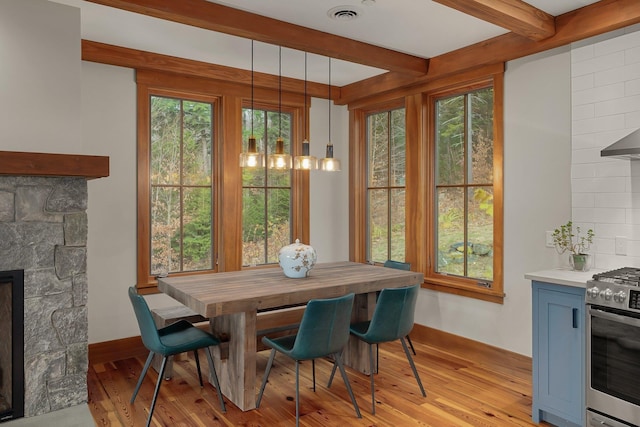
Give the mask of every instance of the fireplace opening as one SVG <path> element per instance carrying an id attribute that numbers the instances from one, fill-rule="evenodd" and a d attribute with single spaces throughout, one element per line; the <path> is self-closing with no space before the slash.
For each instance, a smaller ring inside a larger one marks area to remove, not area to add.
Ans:
<path id="1" fill-rule="evenodd" d="M 0 272 L 0 344 L 0 394 L 0 422 L 24 417 L 24 270 L 14 270 Z"/>

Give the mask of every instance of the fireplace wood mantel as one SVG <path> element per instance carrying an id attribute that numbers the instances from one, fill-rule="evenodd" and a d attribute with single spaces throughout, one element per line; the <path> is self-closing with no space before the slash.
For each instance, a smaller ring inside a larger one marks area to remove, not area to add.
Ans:
<path id="1" fill-rule="evenodd" d="M 0 151 L 0 175 L 25 176 L 77 177 L 84 177 L 88 179 L 102 178 L 109 176 L 109 157 L 105 156 L 78 155 L 76 154 L 60 154 L 25 152 Z"/>

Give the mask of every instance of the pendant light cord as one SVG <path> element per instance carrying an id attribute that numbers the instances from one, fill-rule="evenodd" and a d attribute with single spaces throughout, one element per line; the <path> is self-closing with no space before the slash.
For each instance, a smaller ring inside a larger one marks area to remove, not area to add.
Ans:
<path id="1" fill-rule="evenodd" d="M 282 138 L 281 126 L 282 114 L 282 74 L 281 70 L 282 66 L 281 61 L 281 51 L 282 49 L 280 45 L 279 50 L 279 137 Z"/>
<path id="2" fill-rule="evenodd" d="M 329 89 L 328 110 L 329 116 L 328 118 L 329 138 L 329 143 L 331 143 L 331 58 L 329 58 L 329 81 L 328 79 L 329 85 Z"/>
<path id="3" fill-rule="evenodd" d="M 305 133 L 307 141 L 309 140 L 309 134 L 308 136 L 309 130 L 309 121 L 307 105 L 307 52 L 305 52 L 305 63 L 304 61 L 305 66 L 304 71 L 305 69 L 304 78 L 304 103 L 305 125 Z"/>
<path id="4" fill-rule="evenodd" d="M 255 136 L 254 135 L 254 40 L 251 40 L 251 137 Z"/>

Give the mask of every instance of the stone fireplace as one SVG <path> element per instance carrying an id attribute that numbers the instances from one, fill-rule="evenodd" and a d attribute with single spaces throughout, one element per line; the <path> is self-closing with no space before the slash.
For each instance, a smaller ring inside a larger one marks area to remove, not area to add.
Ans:
<path id="1" fill-rule="evenodd" d="M 87 156 L 0 152 L 0 271 L 24 270 L 23 308 L 24 312 L 24 378 L 13 378 L 24 383 L 24 417 L 34 416 L 87 402 L 88 341 L 87 284 L 87 178 L 108 176 L 108 158 Z"/>

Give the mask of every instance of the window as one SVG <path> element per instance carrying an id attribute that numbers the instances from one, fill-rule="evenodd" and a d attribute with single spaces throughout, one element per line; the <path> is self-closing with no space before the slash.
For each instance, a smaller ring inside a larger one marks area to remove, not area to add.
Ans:
<path id="1" fill-rule="evenodd" d="M 389 259 L 400 261 L 405 261 L 405 185 L 406 171 L 405 112 L 404 108 L 400 108 L 381 112 L 371 113 L 366 116 L 367 169 L 367 260 L 375 262 L 383 262 Z"/>
<path id="2" fill-rule="evenodd" d="M 277 263 L 279 249 L 291 243 L 291 231 L 292 171 L 263 168 L 246 168 L 242 170 L 243 200 L 243 208 L 242 265 L 249 266 Z M 253 109 L 253 124 L 251 119 L 252 109 L 243 108 L 243 140 L 245 144 L 252 131 L 257 141 L 259 150 L 268 153 L 274 153 L 277 138 L 282 135 L 285 145 L 285 152 L 291 153 L 292 114 L 265 109 Z"/>
<path id="3" fill-rule="evenodd" d="M 431 248 L 425 281 L 440 290 L 447 286 L 464 295 L 475 293 L 481 298 L 498 302 L 502 299 L 502 248 L 502 182 L 497 178 L 502 176 L 501 138 L 496 138 L 496 103 L 496 92 L 492 81 L 459 90 L 433 94 L 428 97 L 433 117 L 429 153 L 432 182 L 427 183 L 430 189 L 429 205 L 431 220 L 428 226 L 428 242 Z"/>
<path id="4" fill-rule="evenodd" d="M 413 270 L 424 273 L 424 288 L 499 303 L 503 301 L 502 265 L 503 219 L 502 127 L 503 67 L 492 66 L 426 83 L 412 92 L 400 91 L 361 101 L 350 107 L 351 125 L 350 180 L 352 187 L 350 205 L 350 255 L 354 261 L 379 263 L 392 258 L 410 263 Z"/>
<path id="5" fill-rule="evenodd" d="M 276 263 L 279 249 L 296 238 L 309 241 L 309 171 L 252 171 L 240 167 L 238 159 L 246 144 L 250 130 L 249 90 L 246 85 L 206 78 L 139 69 L 136 73 L 137 89 L 137 290 L 142 293 L 157 292 L 157 275 L 186 275 L 239 270 L 243 267 Z M 273 152 L 276 138 L 281 133 L 285 143 L 285 151 L 294 156 L 302 152 L 298 145 L 302 140 L 305 99 L 302 95 L 265 88 L 257 99 L 254 117 L 254 132 L 268 152 Z M 278 108 L 273 108 L 274 100 L 279 100 Z M 277 112 L 282 109 L 282 123 Z"/>
<path id="6" fill-rule="evenodd" d="M 151 139 L 150 162 L 150 182 L 151 186 L 150 209 L 151 244 L 150 257 L 151 275 L 164 275 L 171 273 L 212 269 L 214 264 L 213 215 L 212 202 L 213 198 L 212 173 L 213 103 L 158 96 L 152 96 L 150 100 L 151 109 L 150 128 Z"/>

